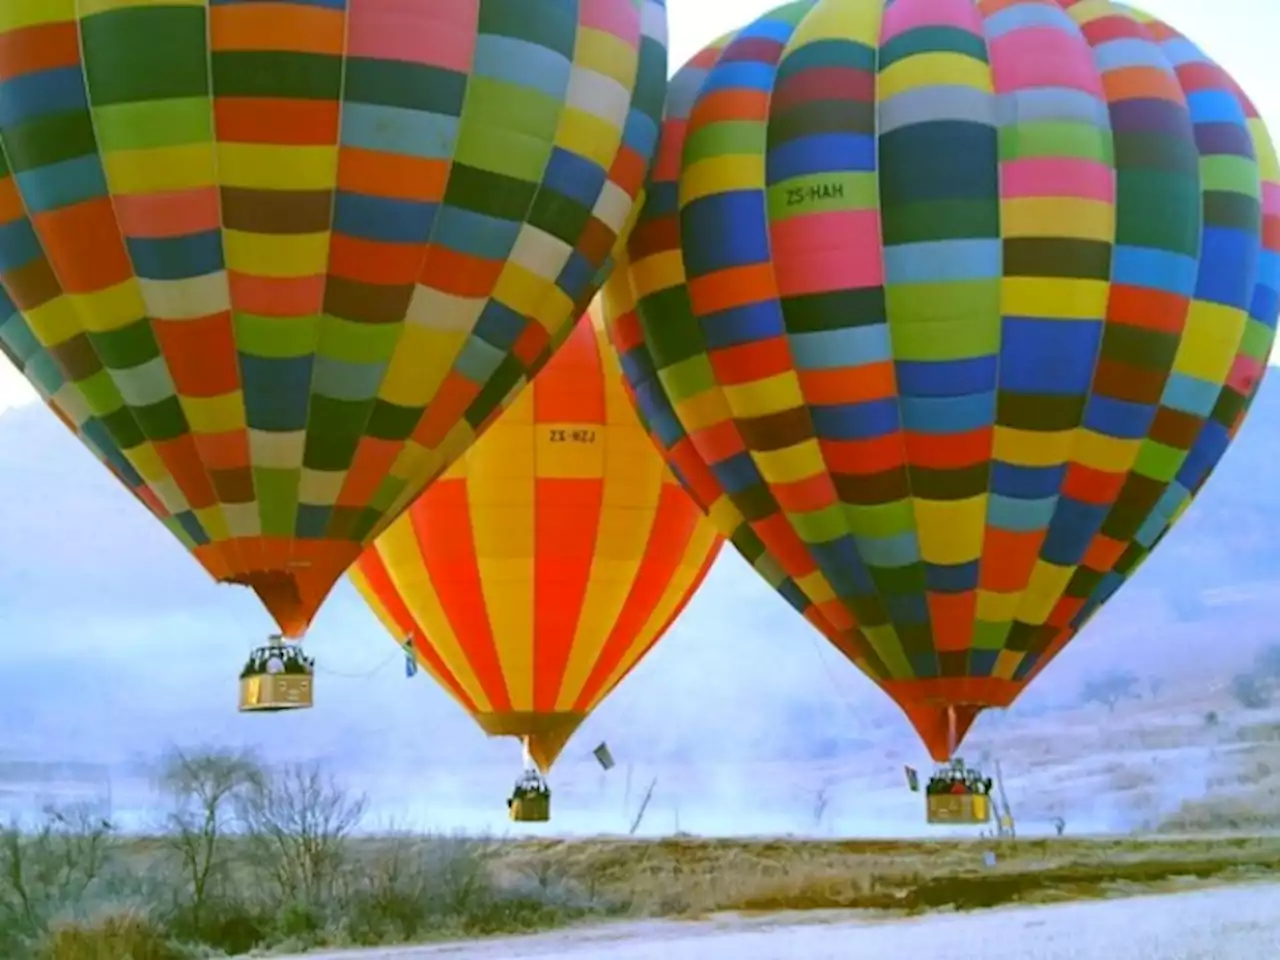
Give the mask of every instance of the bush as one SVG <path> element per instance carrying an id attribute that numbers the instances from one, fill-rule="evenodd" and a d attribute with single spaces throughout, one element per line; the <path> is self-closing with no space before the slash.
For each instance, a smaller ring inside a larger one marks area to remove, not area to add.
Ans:
<path id="1" fill-rule="evenodd" d="M 358 834 L 367 805 L 314 765 L 267 769 L 250 755 L 213 751 L 174 753 L 166 758 L 157 781 L 170 806 L 156 836 L 144 838 L 119 837 L 112 824 L 87 808 L 49 809 L 32 829 L 16 823 L 0 831 L 0 958 L 11 960 L 171 960 L 328 946 L 377 946 L 450 937 L 527 931 L 559 925 L 607 909 L 559 878 L 532 883 L 526 876 L 498 876 L 493 869 L 493 844 L 481 839 L 393 833 L 375 837 Z"/>
<path id="2" fill-rule="evenodd" d="M 184 960 L 192 960 L 193 954 L 171 940 L 164 929 L 144 914 L 135 912 L 125 912 L 117 914 L 109 914 L 96 921 L 81 923 L 56 924 L 36 952 L 40 960 Z"/>
<path id="3" fill-rule="evenodd" d="M 1260 676 L 1269 680 L 1280 680 L 1280 644 L 1272 644 L 1258 653 L 1255 663 L 1255 672 Z"/>
<path id="4" fill-rule="evenodd" d="M 1271 690 L 1256 674 L 1242 673 L 1234 677 L 1231 684 L 1231 689 L 1234 699 L 1243 707 L 1247 709 L 1264 709 L 1270 706 L 1272 701 Z"/>

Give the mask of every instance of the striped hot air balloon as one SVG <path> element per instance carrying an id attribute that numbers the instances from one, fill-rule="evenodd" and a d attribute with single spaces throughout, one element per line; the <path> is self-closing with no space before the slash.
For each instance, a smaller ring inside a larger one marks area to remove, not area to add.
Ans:
<path id="1" fill-rule="evenodd" d="M 656 141 L 666 70 L 664 0 L 170 0 L 4 0 L 0 5 L 0 345 L 59 415 L 218 580 L 251 586 L 289 637 L 300 637 L 335 582 L 368 542 L 459 455 L 555 350 L 593 295 L 641 186 Z"/>
<path id="2" fill-rule="evenodd" d="M 1235 435 L 1267 367 L 1280 299 L 1280 166 L 1256 110 L 1226 72 L 1169 25 L 1107 0 L 808 0 L 782 6 L 701 53 L 672 80 L 653 184 L 611 293 L 611 334 L 637 401 L 674 467 L 723 531 L 785 596 L 902 706 L 937 760 L 948 759 L 981 709 L 1007 706 L 1132 573 L 1195 496 Z"/>
<path id="3" fill-rule="evenodd" d="M 713 527 L 670 472 L 626 396 L 616 357 L 607 345 L 601 319 L 594 313 L 582 322 L 542 373 L 471 449 L 362 555 L 349 576 L 396 641 L 411 637 L 422 664 L 488 734 L 522 738 L 533 761 L 545 774 L 582 721 L 660 639 L 698 588 L 721 546 Z"/>

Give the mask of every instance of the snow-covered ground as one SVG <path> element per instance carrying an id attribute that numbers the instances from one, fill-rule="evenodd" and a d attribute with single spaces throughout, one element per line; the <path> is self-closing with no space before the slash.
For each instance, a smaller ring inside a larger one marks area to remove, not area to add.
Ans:
<path id="1" fill-rule="evenodd" d="M 1165 894 L 901 919 L 866 919 L 831 914 L 772 918 L 724 918 L 703 922 L 658 922 L 621 925 L 527 937 L 435 946 L 317 954 L 283 960 L 584 960 L 598 957 L 607 960 L 869 960 L 906 956 L 916 960 L 1101 960 L 1117 956 L 1130 960 L 1258 960 L 1280 957 L 1280 882 L 1196 890 Z"/>

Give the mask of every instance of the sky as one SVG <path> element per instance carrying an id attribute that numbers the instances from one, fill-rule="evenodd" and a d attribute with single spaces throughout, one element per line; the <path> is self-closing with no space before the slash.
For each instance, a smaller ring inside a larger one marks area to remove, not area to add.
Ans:
<path id="1" fill-rule="evenodd" d="M 246 719 L 233 713 L 234 676 L 248 648 L 271 628 L 249 592 L 216 586 L 45 411 L 28 406 L 32 395 L 22 380 L 0 360 L 0 531 L 31 548 L 0 552 L 0 621 L 5 642 L 0 650 L 0 752 L 120 759 L 215 734 L 223 742 L 263 745 L 261 718 Z M 907 729 L 870 685 L 828 648 L 729 549 L 667 638 L 591 720 L 566 762 L 591 765 L 579 755 L 607 735 L 619 756 L 686 755 L 739 756 L 744 744 L 786 746 L 822 727 L 864 732 L 883 720 L 901 740 Z M 511 746 L 486 740 L 426 677 L 405 681 L 396 649 L 345 582 L 328 602 L 307 642 L 323 664 L 319 679 L 322 706 L 305 717 L 283 717 L 266 746 L 288 752 L 290 739 L 305 730 L 309 755 L 342 756 L 382 784 L 392 763 L 450 755 L 481 764 L 511 761 Z M 1280 84 L 1263 82 L 1274 75 L 1274 38 L 1280 35 L 1280 5 L 1274 0 L 1147 0 L 1145 8 L 1193 37 L 1249 90 L 1274 130 L 1280 130 Z M 710 41 L 776 5 L 762 0 L 669 0 L 672 68 Z M 1126 587 L 1125 600 L 1099 618 L 1098 644 L 1139 636 L 1152 615 L 1148 593 Z M 1222 484 L 1250 517 L 1248 473 L 1271 466 L 1256 438 Z M 470 791 L 437 770 L 431 782 L 466 808 Z M 1183 540 L 1202 559 L 1213 546 L 1211 540 Z M 1229 557 L 1214 555 L 1224 577 L 1235 577 Z M 651 720 L 654 699 L 664 703 L 660 725 Z M 405 792 L 420 785 L 412 778 L 387 790 Z M 1176 560 L 1159 569 L 1176 572 Z"/>

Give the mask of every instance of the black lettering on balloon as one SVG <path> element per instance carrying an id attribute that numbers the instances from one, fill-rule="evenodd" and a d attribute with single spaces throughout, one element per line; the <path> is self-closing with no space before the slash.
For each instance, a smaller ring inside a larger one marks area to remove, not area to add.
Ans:
<path id="1" fill-rule="evenodd" d="M 830 200 L 840 199 L 844 197 L 844 184 L 837 182 L 815 184 L 807 187 L 791 187 L 786 189 L 786 207 L 795 207 L 807 204 Z"/>
<path id="2" fill-rule="evenodd" d="M 596 440 L 596 431 L 591 429 L 575 429 L 571 430 L 559 429 L 550 429 L 550 442 L 557 443 L 593 444 Z"/>

